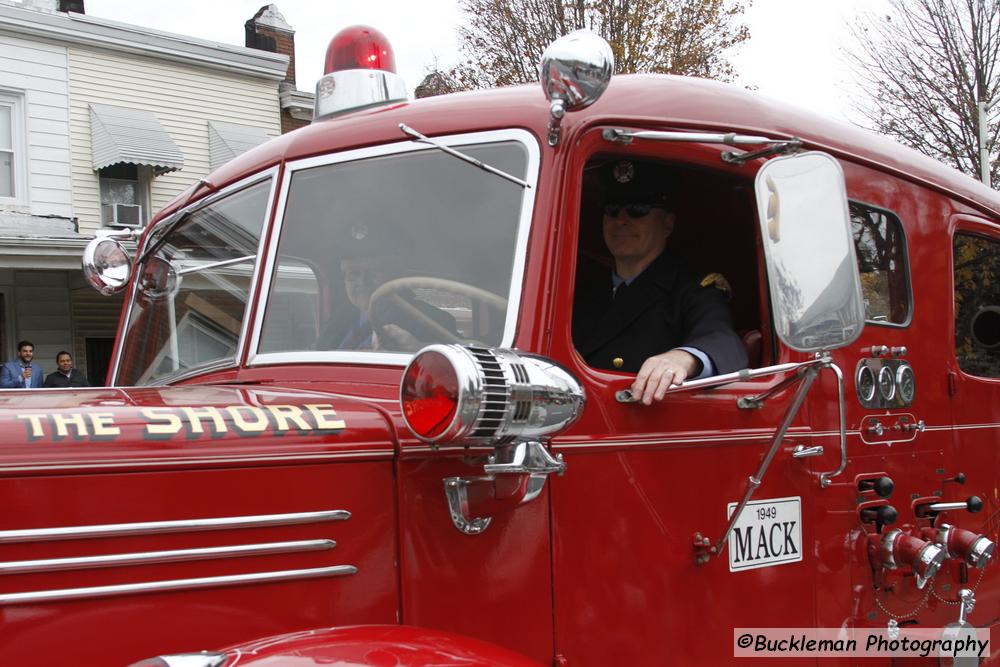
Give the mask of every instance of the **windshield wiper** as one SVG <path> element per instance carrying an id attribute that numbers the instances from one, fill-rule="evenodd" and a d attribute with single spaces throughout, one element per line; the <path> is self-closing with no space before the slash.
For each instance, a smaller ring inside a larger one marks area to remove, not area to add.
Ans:
<path id="1" fill-rule="evenodd" d="M 531 188 L 528 182 L 514 176 L 489 165 L 475 158 L 456 150 L 449 146 L 429 138 L 416 130 L 400 122 L 398 126 L 402 132 L 414 138 L 418 141 L 435 147 L 446 153 L 471 164 L 490 173 L 494 174 L 519 185 L 524 188 Z"/>

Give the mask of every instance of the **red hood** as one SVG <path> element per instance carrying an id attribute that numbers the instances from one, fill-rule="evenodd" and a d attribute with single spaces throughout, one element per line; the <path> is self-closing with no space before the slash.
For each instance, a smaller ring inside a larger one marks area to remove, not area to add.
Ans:
<path id="1" fill-rule="evenodd" d="M 399 412 L 394 400 L 374 398 L 364 399 L 325 392 L 290 389 L 211 385 L 117 389 L 109 388 L 74 390 L 25 390 L 0 392 L 0 470 L 43 470 L 56 466 L 84 466 L 88 467 L 153 466 L 224 460 L 262 461 L 380 457 L 393 454 L 398 442 L 388 411 Z"/>

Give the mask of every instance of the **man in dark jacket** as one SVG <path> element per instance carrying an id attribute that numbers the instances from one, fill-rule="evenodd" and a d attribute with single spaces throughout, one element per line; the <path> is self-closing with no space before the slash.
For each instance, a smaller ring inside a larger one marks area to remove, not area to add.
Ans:
<path id="1" fill-rule="evenodd" d="M 89 384 L 84 375 L 74 368 L 71 354 L 66 351 L 60 351 L 56 356 L 57 370 L 46 377 L 42 387 L 49 388 L 89 387 Z"/>
<path id="2" fill-rule="evenodd" d="M 614 270 L 588 285 L 580 284 L 574 306 L 573 332 L 576 349 L 592 366 L 637 373 L 631 393 L 648 405 L 662 399 L 670 385 L 681 385 L 686 378 L 699 378 L 743 369 L 747 362 L 745 347 L 732 328 L 724 279 L 717 274 L 700 277 L 663 252 L 675 222 L 666 191 L 667 174 L 653 163 L 618 161 L 605 166 L 606 197 L 603 220 L 603 238 L 614 260 Z"/>

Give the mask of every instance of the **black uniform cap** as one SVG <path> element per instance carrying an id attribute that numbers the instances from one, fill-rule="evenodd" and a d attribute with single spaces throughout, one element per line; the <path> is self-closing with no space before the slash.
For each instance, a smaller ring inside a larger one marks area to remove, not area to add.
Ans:
<path id="1" fill-rule="evenodd" d="M 603 166 L 602 170 L 606 196 L 605 201 L 609 203 L 645 203 L 668 207 L 671 200 L 670 194 L 672 179 L 669 171 L 657 163 L 631 160 L 614 160 Z"/>

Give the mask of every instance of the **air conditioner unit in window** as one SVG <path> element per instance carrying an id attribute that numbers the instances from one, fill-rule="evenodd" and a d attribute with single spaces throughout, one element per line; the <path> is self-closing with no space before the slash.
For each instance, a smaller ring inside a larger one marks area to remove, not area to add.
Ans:
<path id="1" fill-rule="evenodd" d="M 143 223 L 142 209 L 141 205 L 123 204 L 101 204 L 103 225 L 110 226 L 141 227 Z"/>

